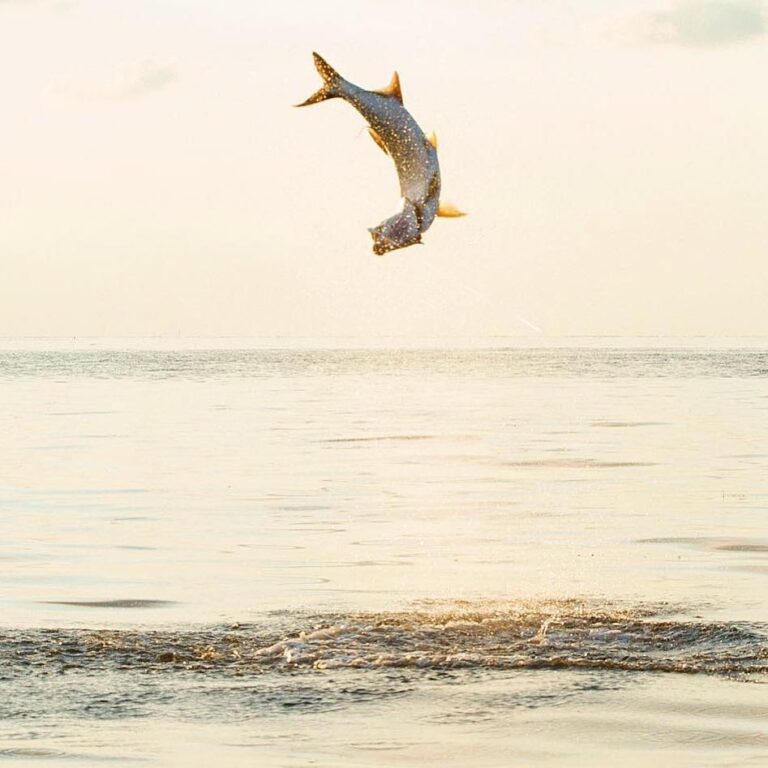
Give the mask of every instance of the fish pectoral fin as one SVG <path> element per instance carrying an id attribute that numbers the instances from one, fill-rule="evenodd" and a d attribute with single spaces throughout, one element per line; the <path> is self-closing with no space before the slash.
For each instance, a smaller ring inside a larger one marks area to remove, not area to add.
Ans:
<path id="1" fill-rule="evenodd" d="M 386 96 L 391 96 L 397 99 L 402 106 L 403 102 L 403 98 L 398 73 L 395 71 L 389 84 L 385 87 L 373 92 Z"/>
<path id="2" fill-rule="evenodd" d="M 434 131 L 427 136 L 428 142 L 433 148 L 437 150 L 438 146 L 438 142 L 437 137 Z"/>
<path id="3" fill-rule="evenodd" d="M 441 202 L 439 205 L 437 213 L 437 217 L 447 217 L 451 218 L 460 217 L 467 215 L 466 213 L 461 211 L 452 204 Z"/>
<path id="4" fill-rule="evenodd" d="M 389 151 L 381 138 L 377 132 L 373 128 L 369 127 L 368 131 L 371 137 L 374 141 L 382 150 L 385 154 L 390 155 Z"/>

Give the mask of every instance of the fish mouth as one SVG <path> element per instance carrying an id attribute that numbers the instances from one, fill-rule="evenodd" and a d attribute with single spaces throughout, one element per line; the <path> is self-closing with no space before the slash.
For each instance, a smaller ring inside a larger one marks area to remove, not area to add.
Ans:
<path id="1" fill-rule="evenodd" d="M 376 240 L 373 245 L 373 250 L 374 254 L 381 256 L 390 251 L 395 250 L 401 246 L 393 242 L 388 240 L 384 242 Z"/>
<path id="2" fill-rule="evenodd" d="M 375 229 L 369 229 L 373 240 L 373 253 L 379 256 L 392 251 L 410 246 L 416 244 L 421 244 L 422 242 L 420 233 L 417 238 L 404 242 L 398 242 L 387 237 Z"/>

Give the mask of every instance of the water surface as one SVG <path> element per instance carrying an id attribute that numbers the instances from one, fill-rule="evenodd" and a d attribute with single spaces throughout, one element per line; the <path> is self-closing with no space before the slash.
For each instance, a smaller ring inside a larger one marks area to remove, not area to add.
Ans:
<path id="1" fill-rule="evenodd" d="M 147 761 L 152 764 L 389 765 L 645 765 L 650 757 L 670 766 L 765 765 L 768 746 L 766 691 L 768 660 L 768 343 L 592 340 L 539 347 L 502 342 L 466 348 L 281 348 L 231 341 L 86 341 L 6 340 L 0 347 L 0 570 L 1 756 L 31 764 Z"/>

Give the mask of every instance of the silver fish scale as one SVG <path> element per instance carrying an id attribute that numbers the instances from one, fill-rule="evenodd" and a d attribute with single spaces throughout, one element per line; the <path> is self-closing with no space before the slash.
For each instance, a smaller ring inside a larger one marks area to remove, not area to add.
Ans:
<path id="1" fill-rule="evenodd" d="M 434 188 L 434 180 L 437 176 L 437 189 L 439 198 L 439 165 L 436 151 L 428 141 L 424 133 L 411 115 L 394 97 L 382 95 L 345 82 L 341 89 L 343 98 L 361 114 L 376 132 L 388 149 L 397 169 L 402 197 L 423 205 L 429 195 L 430 185 Z"/>

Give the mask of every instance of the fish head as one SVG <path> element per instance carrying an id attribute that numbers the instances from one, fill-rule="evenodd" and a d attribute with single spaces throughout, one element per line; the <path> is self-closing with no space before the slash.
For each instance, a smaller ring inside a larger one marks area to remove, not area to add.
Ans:
<path id="1" fill-rule="evenodd" d="M 369 229 L 373 240 L 373 250 L 376 255 L 382 255 L 390 251 L 416 244 L 421 242 L 421 233 L 417 216 L 413 204 L 407 201 L 403 210 L 385 220 L 375 227 Z"/>

